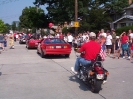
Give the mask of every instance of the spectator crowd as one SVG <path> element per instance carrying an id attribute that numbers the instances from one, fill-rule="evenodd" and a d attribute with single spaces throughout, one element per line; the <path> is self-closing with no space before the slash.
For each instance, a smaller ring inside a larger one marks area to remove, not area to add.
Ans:
<path id="1" fill-rule="evenodd" d="M 113 59 L 117 58 L 119 59 L 120 57 L 125 58 L 127 57 L 130 60 L 132 60 L 133 54 L 133 33 L 131 29 L 129 30 L 127 31 L 129 32 L 123 31 L 120 36 L 116 35 L 115 29 L 110 31 L 108 29 L 105 33 L 104 29 L 101 29 L 97 34 L 97 40 L 96 40 L 101 46 L 104 56 L 112 57 Z M 27 37 L 28 39 L 32 38 L 36 39 L 49 38 L 54 38 L 54 37 L 63 39 L 71 45 L 72 48 L 74 46 L 79 47 L 84 43 L 89 42 L 89 36 L 90 32 L 88 31 L 87 31 L 83 33 L 78 33 L 78 35 L 74 36 L 70 33 L 67 33 L 66 35 L 62 33 L 57 33 L 53 35 L 51 34 L 42 36 L 39 34 L 34 34 L 28 33 L 30 34 L 20 33 L 16 33 L 10 32 L 8 35 L 4 34 L 0 34 L 0 54 L 3 50 L 4 52 L 7 48 L 7 39 L 9 39 L 9 45 L 10 49 L 14 49 L 14 42 L 19 41 L 19 39 L 23 36 Z"/>

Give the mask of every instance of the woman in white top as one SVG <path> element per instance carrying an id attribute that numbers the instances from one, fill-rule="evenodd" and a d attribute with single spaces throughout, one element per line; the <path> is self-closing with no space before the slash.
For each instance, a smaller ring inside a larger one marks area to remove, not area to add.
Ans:
<path id="1" fill-rule="evenodd" d="M 112 45 L 112 37 L 108 31 L 106 39 L 106 45 L 107 53 L 109 56 L 111 51 Z"/>

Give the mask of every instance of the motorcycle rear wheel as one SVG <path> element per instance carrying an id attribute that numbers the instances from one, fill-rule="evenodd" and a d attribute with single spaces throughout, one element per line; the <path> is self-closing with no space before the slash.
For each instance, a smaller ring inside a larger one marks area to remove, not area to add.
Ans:
<path id="1" fill-rule="evenodd" d="M 94 93 L 100 93 L 98 92 L 102 89 L 101 88 L 103 81 L 97 80 L 95 79 L 93 83 L 91 83 L 91 91 Z"/>

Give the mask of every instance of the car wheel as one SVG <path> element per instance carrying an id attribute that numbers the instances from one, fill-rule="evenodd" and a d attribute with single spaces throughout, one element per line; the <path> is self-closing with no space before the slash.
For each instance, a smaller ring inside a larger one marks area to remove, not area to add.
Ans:
<path id="1" fill-rule="evenodd" d="M 19 43 L 20 44 L 21 44 L 20 40 Z"/>
<path id="2" fill-rule="evenodd" d="M 66 54 L 65 57 L 69 58 L 70 54 Z"/>
<path id="3" fill-rule="evenodd" d="M 47 56 L 43 54 L 45 53 L 41 50 L 41 57 L 44 58 Z"/>
<path id="4" fill-rule="evenodd" d="M 30 49 L 28 45 L 25 46 L 27 47 L 25 48 Z"/>
<path id="5" fill-rule="evenodd" d="M 37 54 L 39 54 L 38 48 L 37 50 Z"/>

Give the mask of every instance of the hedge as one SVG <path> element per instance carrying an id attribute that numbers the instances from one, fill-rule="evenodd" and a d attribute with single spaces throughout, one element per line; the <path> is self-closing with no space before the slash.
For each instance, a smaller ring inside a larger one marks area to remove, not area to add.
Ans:
<path id="1" fill-rule="evenodd" d="M 130 29 L 133 31 L 133 26 L 126 26 L 121 28 L 116 29 L 116 34 L 119 35 L 123 32 L 125 31 L 127 34 Z"/>

